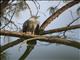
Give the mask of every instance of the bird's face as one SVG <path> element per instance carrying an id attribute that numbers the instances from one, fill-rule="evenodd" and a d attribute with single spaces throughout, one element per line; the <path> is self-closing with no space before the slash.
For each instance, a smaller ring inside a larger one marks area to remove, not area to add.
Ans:
<path id="1" fill-rule="evenodd" d="M 37 21 L 38 18 L 36 16 L 32 16 L 29 20 L 33 22 Z"/>

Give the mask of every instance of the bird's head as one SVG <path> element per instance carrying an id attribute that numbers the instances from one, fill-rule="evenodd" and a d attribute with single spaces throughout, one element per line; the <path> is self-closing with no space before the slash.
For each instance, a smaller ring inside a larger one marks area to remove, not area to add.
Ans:
<path id="1" fill-rule="evenodd" d="M 34 16 L 30 17 L 30 20 L 36 20 L 40 17 L 38 16 Z"/>

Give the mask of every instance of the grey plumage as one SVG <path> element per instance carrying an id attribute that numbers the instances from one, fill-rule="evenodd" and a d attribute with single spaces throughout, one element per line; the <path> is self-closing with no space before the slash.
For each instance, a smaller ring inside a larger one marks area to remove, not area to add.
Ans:
<path id="1" fill-rule="evenodd" d="M 23 23 L 23 32 L 28 33 L 26 32 L 31 32 L 31 34 L 35 34 L 38 35 L 39 33 L 39 24 L 37 20 L 37 17 L 35 16 L 33 16 L 27 20 Z M 35 41 L 37 40 L 32 40 L 34 41 L 27 41 L 26 43 L 28 44 L 27 48 L 31 49 L 29 50 L 33 49 L 37 42 Z"/>
<path id="2" fill-rule="evenodd" d="M 31 32 L 33 34 L 38 34 L 39 33 L 38 29 L 39 31 L 39 24 L 37 20 L 37 17 L 36 16 L 32 16 L 32 17 L 28 19 L 28 20 L 23 23 L 23 32 Z"/>

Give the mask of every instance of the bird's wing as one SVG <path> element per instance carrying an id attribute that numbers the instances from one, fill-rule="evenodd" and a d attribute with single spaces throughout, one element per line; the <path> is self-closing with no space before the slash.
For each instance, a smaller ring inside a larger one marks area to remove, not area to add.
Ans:
<path id="1" fill-rule="evenodd" d="M 35 29 L 35 34 L 37 34 L 38 36 L 39 32 L 39 25 L 38 23 Z"/>
<path id="2" fill-rule="evenodd" d="M 29 25 L 29 20 L 28 20 L 24 22 L 23 25 L 23 32 L 26 32 L 27 31 L 28 23 Z"/>

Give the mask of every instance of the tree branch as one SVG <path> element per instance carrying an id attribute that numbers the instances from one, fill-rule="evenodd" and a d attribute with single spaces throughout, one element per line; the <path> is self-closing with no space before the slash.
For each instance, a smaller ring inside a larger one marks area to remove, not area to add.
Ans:
<path id="1" fill-rule="evenodd" d="M 19 59 L 20 60 L 25 60 L 25 58 L 27 58 L 31 51 L 34 49 L 35 45 L 33 46 L 27 46 L 27 48 L 23 54 Z"/>
<path id="2" fill-rule="evenodd" d="M 56 43 L 70 46 L 80 49 L 80 42 L 79 42 L 72 40 L 67 39 L 59 38 L 52 36 L 36 36 L 38 37 L 31 36 L 35 38 L 25 39 L 19 39 L 17 40 L 4 45 L 5 46 L 1 46 L 0 53 L 7 49 L 16 45 L 24 41 L 24 40 L 29 41 L 37 40 L 51 43 Z"/>
<path id="3" fill-rule="evenodd" d="M 75 18 L 77 19 L 72 19 L 74 20 L 70 22 L 67 26 L 68 27 L 80 18 L 80 17 Z M 66 35 L 65 35 L 67 31 L 67 30 L 63 32 L 64 39 L 65 37 L 66 39 Z M 72 11 L 71 14 L 72 15 Z M 74 16 L 72 16 L 72 17 L 73 17 Z"/>
<path id="4" fill-rule="evenodd" d="M 40 28 L 45 29 L 48 24 L 49 24 L 57 17 L 66 10 L 71 7 L 74 6 L 74 5 L 79 3 L 80 1 L 75 1 L 75 0 L 67 4 L 61 8 L 57 10 L 57 11 L 44 21 Z"/>
<path id="5" fill-rule="evenodd" d="M 28 40 L 26 41 L 31 40 L 27 38 L 33 38 L 31 37 L 35 38 L 33 37 L 39 37 L 39 35 L 28 35 L 24 34 L 24 37 L 22 37 L 14 41 L 4 45 L 1 47 L 0 48 L 0 52 L 2 52 L 7 49 L 16 45 L 24 41 L 24 40 Z M 54 38 L 59 36 L 53 36 Z M 20 36 L 15 36 L 18 37 Z M 41 37 L 41 36 L 40 35 L 40 37 Z"/>
<path id="6" fill-rule="evenodd" d="M 30 35 L 22 32 L 18 32 L 5 30 L 0 30 L 0 35 L 10 36 L 23 38 L 32 38 L 32 36 L 37 37 L 37 35 Z M 69 30 L 80 28 L 80 24 L 76 25 L 74 25 L 72 26 L 59 28 L 46 31 L 43 32 L 43 34 L 48 34 L 60 32 L 64 31 Z"/>
<path id="7" fill-rule="evenodd" d="M 35 39 L 42 41 L 44 41 L 52 43 L 58 43 L 71 46 L 78 48 L 80 48 L 80 44 L 79 46 L 80 43 L 78 42 L 68 40 L 64 40 L 62 39 L 61 41 L 61 38 L 55 39 L 56 38 L 59 36 L 52 36 L 55 38 L 51 39 L 51 36 L 47 37 L 49 36 L 41 35 L 31 35 L 21 32 L 14 32 L 13 30 L 13 32 L 5 30 L 0 30 L 0 35 L 11 36 L 15 37 L 19 37 L 22 38 L 15 41 L 9 43 L 3 46 L 2 46 L 0 50 L 2 50 L 0 52 L 2 52 L 8 48 L 9 48 L 22 42 L 27 39 L 28 42 L 29 38 L 32 38 L 33 40 L 37 40 Z M 68 30 L 79 28 L 80 28 L 80 24 L 78 25 L 74 25 L 69 27 L 65 27 L 56 29 L 45 31 L 49 34 L 50 33 L 59 32 L 63 31 Z M 46 34 L 46 33 L 45 32 L 45 34 Z M 36 37 L 38 38 L 35 38 Z M 44 39 L 44 37 L 45 37 L 45 38 Z M 50 38 L 49 39 L 49 37 L 50 37 Z"/>
<path id="8" fill-rule="evenodd" d="M 53 36 L 44 36 L 40 37 L 37 37 L 29 39 L 27 39 L 27 41 L 38 40 L 47 42 L 52 43 L 56 43 L 66 45 L 74 47 L 80 49 L 80 42 L 79 42 L 72 40 L 60 38 L 57 38 Z"/>
<path id="9" fill-rule="evenodd" d="M 18 32 L 5 30 L 0 30 L 0 35 L 9 36 L 17 37 L 24 38 L 28 38 L 37 37 L 39 35 L 30 35 L 22 32 Z"/>
<path id="10" fill-rule="evenodd" d="M 80 24 L 76 24 L 78 25 L 73 25 L 68 27 L 64 27 L 55 29 L 47 30 L 49 31 L 44 31 L 43 34 L 48 34 L 60 32 L 69 30 L 76 29 L 80 28 Z"/>

